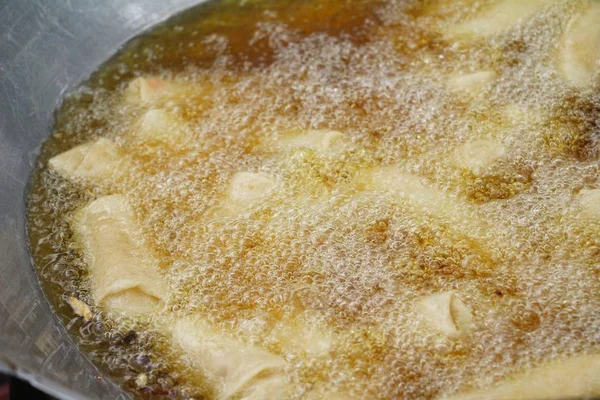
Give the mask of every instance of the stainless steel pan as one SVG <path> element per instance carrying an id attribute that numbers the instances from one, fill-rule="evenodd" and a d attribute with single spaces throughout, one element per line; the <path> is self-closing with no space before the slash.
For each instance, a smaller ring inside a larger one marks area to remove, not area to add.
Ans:
<path id="1" fill-rule="evenodd" d="M 126 41 L 152 25 L 202 0 L 0 0 L 0 370 L 28 379 L 35 385 L 56 396 L 67 399 L 96 399 L 129 398 L 122 391 L 102 375 L 75 346 L 52 311 L 41 290 L 31 263 L 27 245 L 25 227 L 25 201 L 28 179 L 41 144 L 49 133 L 53 120 L 53 113 L 64 93 L 73 88 L 88 76 Z"/>

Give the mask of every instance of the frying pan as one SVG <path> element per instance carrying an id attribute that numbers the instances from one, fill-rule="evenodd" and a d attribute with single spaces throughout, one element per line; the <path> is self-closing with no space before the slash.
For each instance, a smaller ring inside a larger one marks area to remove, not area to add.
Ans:
<path id="1" fill-rule="evenodd" d="M 41 145 L 49 134 L 53 121 L 53 114 L 64 94 L 84 80 L 129 39 L 170 16 L 203 0 L 0 0 L 0 371 L 21 377 L 50 394 L 65 399 L 125 399 L 130 397 L 100 373 L 78 349 L 68 335 L 49 305 L 41 289 L 31 262 L 26 239 L 25 202 L 29 178 Z"/>

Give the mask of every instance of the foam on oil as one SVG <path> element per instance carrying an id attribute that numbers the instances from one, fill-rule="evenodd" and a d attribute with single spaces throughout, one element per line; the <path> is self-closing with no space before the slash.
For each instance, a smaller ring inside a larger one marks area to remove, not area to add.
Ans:
<path id="1" fill-rule="evenodd" d="M 440 33 L 443 26 L 477 12 L 480 3 L 439 1 L 432 5 L 408 1 L 329 1 L 225 2 L 200 7 L 135 40 L 64 102 L 53 135 L 43 148 L 29 201 L 30 238 L 37 269 L 51 301 L 92 359 L 141 396 L 211 397 L 210 391 L 194 381 L 176 361 L 158 327 L 194 311 L 243 341 L 283 355 L 298 396 L 323 381 L 357 398 L 429 398 L 474 386 L 487 385 L 515 370 L 544 360 L 596 349 L 600 340 L 600 283 L 598 277 L 599 222 L 574 218 L 573 200 L 582 189 L 599 187 L 597 150 L 599 91 L 578 92 L 567 87 L 551 61 L 558 37 L 583 2 L 558 2 L 506 34 L 471 45 L 449 43 Z M 134 208 L 148 240 L 157 251 L 171 293 L 162 312 L 134 324 L 98 314 L 87 325 L 74 318 L 64 300 L 72 294 L 92 302 L 86 288 L 86 267 L 72 245 L 66 215 L 96 197 L 122 192 Z M 444 222 L 393 196 L 363 193 L 349 185 L 363 170 L 389 164 L 428 179 L 433 186 L 484 214 L 490 228 L 482 242 L 474 242 L 463 225 Z M 192 127 L 168 145 L 142 143 L 130 134 L 143 110 L 121 102 L 123 88 L 133 76 L 155 74 L 209 87 L 211 92 L 167 107 Z M 112 138 L 124 149 L 131 166 L 112 183 L 101 187 L 75 187 L 44 167 L 48 158 L 99 135 Z M 421 324 L 413 306 L 422 295 L 455 289 L 472 310 L 476 329 L 462 341 L 450 341 Z M 274 195 L 239 214 L 211 219 L 212 211 L 221 201 L 229 178 L 237 171 L 264 172 L 283 185 Z M 501 136 L 509 156 L 478 176 L 452 165 L 452 156 L 465 140 Z M 335 129 L 346 134 L 345 150 L 327 155 L 306 148 L 280 152 L 275 144 L 291 132 L 308 129 Z M 272 332 L 277 323 L 300 319 L 319 332 L 333 332 L 332 348 L 324 355 L 301 347 L 289 348 Z M 492 68 L 499 78 L 480 95 L 472 97 L 448 89 L 444 76 L 475 71 Z M 149 386 L 137 389 L 134 380 L 141 372 L 149 376 Z"/>

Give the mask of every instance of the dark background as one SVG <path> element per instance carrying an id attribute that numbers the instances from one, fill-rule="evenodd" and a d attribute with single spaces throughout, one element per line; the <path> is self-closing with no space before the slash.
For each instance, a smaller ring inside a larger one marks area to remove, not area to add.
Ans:
<path id="1" fill-rule="evenodd" d="M 6 375 L 0 374 L 0 400 L 56 400 L 56 399 L 34 388 L 26 382 L 20 380 Z"/>

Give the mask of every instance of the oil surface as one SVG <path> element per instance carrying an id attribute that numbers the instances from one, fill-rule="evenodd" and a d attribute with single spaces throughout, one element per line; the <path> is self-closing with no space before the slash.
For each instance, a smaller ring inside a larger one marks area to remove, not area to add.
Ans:
<path id="1" fill-rule="evenodd" d="M 41 151 L 29 201 L 29 234 L 35 265 L 48 297 L 83 351 L 104 371 L 141 397 L 211 398 L 211 392 L 176 359 L 161 328 L 180 317 L 194 312 L 239 339 L 285 357 L 289 376 L 299 399 L 323 383 L 355 398 L 429 398 L 489 384 L 514 371 L 552 359 L 596 350 L 600 342 L 599 220 L 580 218 L 576 197 L 584 190 L 598 188 L 599 90 L 575 90 L 566 84 L 552 62 L 558 41 L 572 16 L 585 5 L 584 1 L 555 2 L 508 33 L 469 45 L 445 38 L 443 28 L 478 13 L 494 2 L 292 0 L 288 1 L 222 1 L 199 6 L 134 40 L 63 102 L 53 134 Z M 93 304 L 86 282 L 87 270 L 67 223 L 69 214 L 100 195 L 123 193 L 134 208 L 148 241 L 156 251 L 171 292 L 162 311 L 142 322 L 113 318 L 94 308 L 94 319 L 84 324 L 65 302 L 72 295 Z M 132 133 L 144 109 L 123 103 L 123 91 L 135 76 L 154 76 L 186 82 L 204 90 L 166 107 L 192 128 L 166 144 L 141 142 Z M 98 136 L 111 138 L 123 149 L 131 166 L 110 183 L 101 185 L 73 184 L 47 168 L 48 159 Z M 479 217 L 449 218 L 417 209 L 412 201 L 365 190 L 358 184 L 364 171 L 391 165 L 425 179 L 432 188 Z M 415 306 L 424 295 L 449 290 L 457 291 L 472 311 L 474 329 L 465 339 L 451 341 L 420 322 Z M 283 185 L 274 195 L 239 214 L 221 216 L 218 211 L 230 178 L 237 171 L 262 172 Z M 300 344 L 288 349 L 273 331 L 278 322 L 300 319 L 317 332 L 331 332 L 335 339 L 328 354 L 317 354 Z M 477 173 L 456 164 L 454 157 L 466 141 L 486 138 L 502 139 L 508 156 Z M 344 133 L 344 149 L 326 154 L 304 148 L 281 151 L 277 145 L 289 135 L 310 129 L 333 129 Z M 447 76 L 490 70 L 498 77 L 475 94 L 451 89 Z M 485 220 L 485 234 L 479 235 L 473 221 Z M 134 383 L 141 373 L 149 378 L 145 386 Z"/>

